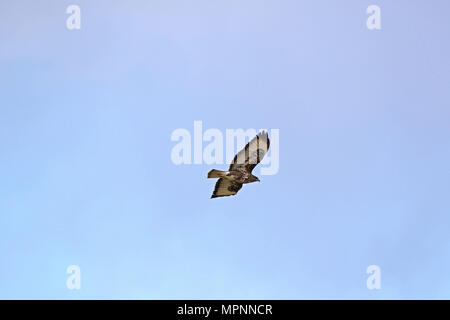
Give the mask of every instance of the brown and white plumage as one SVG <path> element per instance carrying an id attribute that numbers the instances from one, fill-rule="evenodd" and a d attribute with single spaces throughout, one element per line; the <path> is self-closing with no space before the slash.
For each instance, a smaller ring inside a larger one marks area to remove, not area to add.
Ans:
<path id="1" fill-rule="evenodd" d="M 214 191 L 211 197 L 212 198 L 235 195 L 241 189 L 243 184 L 259 181 L 257 177 L 252 174 L 252 171 L 255 167 L 263 158 L 268 151 L 270 144 L 267 132 L 264 131 L 259 133 L 240 151 L 236 154 L 230 166 L 228 171 L 211 170 L 208 174 L 208 178 L 220 178 L 216 183 Z"/>
<path id="2" fill-rule="evenodd" d="M 211 197 L 212 198 L 234 195 L 241 189 L 243 184 L 241 183 L 234 182 L 224 178 L 221 178 L 216 182 L 215 187 L 213 193 Z"/>

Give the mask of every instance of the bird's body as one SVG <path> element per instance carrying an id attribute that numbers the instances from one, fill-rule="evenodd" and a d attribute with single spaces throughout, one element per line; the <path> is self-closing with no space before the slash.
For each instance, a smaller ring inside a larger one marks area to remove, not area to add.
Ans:
<path id="1" fill-rule="evenodd" d="M 208 178 L 221 178 L 234 182 L 244 184 L 256 181 L 260 181 L 258 180 L 254 180 L 258 178 L 254 176 L 250 173 L 246 171 L 241 169 L 225 171 L 221 171 L 213 169 L 208 175 Z"/>
<path id="2" fill-rule="evenodd" d="M 211 198 L 234 195 L 241 189 L 243 184 L 247 184 L 253 182 L 260 181 L 257 177 L 252 174 L 252 171 L 256 165 L 260 162 L 268 150 L 270 142 L 268 138 L 267 132 L 260 132 L 257 136 L 248 143 L 245 148 L 236 154 L 230 166 L 228 171 L 222 171 L 214 169 L 208 173 L 208 178 L 219 178 L 215 186 L 213 194 Z"/>

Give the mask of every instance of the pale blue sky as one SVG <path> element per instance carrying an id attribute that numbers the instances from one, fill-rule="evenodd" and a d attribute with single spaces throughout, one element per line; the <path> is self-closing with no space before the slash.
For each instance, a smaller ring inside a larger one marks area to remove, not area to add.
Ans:
<path id="1" fill-rule="evenodd" d="M 450 26 L 448 1 L 253 1 L 103 1 L 1 1 L 0 11 L 0 298 L 85 299 L 99 298 L 140 299 L 218 298 L 251 299 L 335 299 L 450 298 Z M 245 186 L 236 197 L 209 200 L 215 182 L 205 178 L 208 170 L 227 166 L 190 165 L 177 167 L 170 161 L 171 134 L 177 127 L 192 130 L 193 120 L 202 120 L 204 128 L 280 128 L 280 169 L 277 175 L 260 177 L 262 183 Z M 366 28 L 366 7 L 372 4 L 381 6 L 382 30 L 370 31 Z M 370 291 L 366 288 L 366 267 L 373 264 L 381 266 L 382 290 Z M 82 287 L 78 292 L 66 289 L 66 267 L 73 264 L 81 267 Z M 66 7 L 71 4 L 81 5 L 81 30 L 66 30 Z"/>

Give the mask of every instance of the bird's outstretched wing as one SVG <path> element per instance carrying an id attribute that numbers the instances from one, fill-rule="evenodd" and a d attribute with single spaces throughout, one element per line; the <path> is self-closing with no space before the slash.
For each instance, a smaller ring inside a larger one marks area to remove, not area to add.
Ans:
<path id="1" fill-rule="evenodd" d="M 263 158 L 268 151 L 270 145 L 270 141 L 268 137 L 268 133 L 266 131 L 262 131 L 247 144 L 244 149 L 243 149 L 236 154 L 231 164 L 230 163 L 229 171 L 234 170 L 240 170 L 244 169 L 248 172 L 251 172 L 254 168 Z"/>
<path id="2" fill-rule="evenodd" d="M 222 178 L 220 178 L 216 183 L 214 191 L 211 197 L 212 198 L 235 195 L 242 188 L 242 184 L 230 181 L 226 179 Z"/>

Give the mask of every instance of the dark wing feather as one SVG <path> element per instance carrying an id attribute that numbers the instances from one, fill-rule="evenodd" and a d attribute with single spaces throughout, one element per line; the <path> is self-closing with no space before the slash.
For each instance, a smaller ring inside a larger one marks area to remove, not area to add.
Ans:
<path id="1" fill-rule="evenodd" d="M 244 169 L 248 172 L 251 172 L 255 167 L 263 158 L 268 151 L 270 144 L 267 131 L 261 132 L 246 145 L 245 148 L 238 152 L 235 156 L 231 164 L 230 163 L 229 171 L 234 170 L 240 170 Z"/>
<path id="2" fill-rule="evenodd" d="M 211 197 L 212 198 L 235 195 L 242 188 L 242 184 L 234 182 L 231 181 L 223 178 L 220 178 L 216 183 L 214 191 Z"/>

